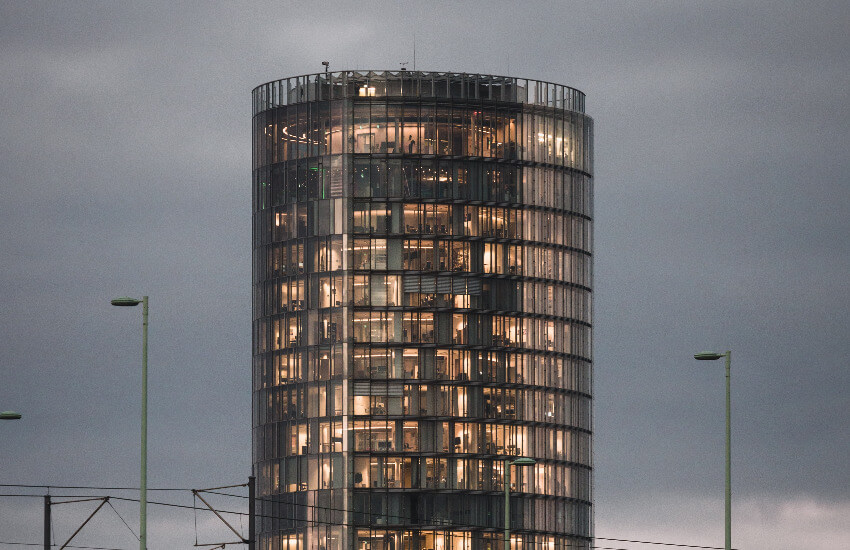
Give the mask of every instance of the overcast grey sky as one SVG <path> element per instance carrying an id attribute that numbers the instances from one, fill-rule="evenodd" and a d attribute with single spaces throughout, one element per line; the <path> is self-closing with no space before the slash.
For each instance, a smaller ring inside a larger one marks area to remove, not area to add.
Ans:
<path id="1" fill-rule="evenodd" d="M 701 349 L 733 350 L 734 544 L 745 550 L 836 549 L 850 546 L 850 368 L 850 287 L 850 153 L 850 4 L 843 2 L 351 2 L 210 3 L 0 2 L 0 409 L 20 410 L 24 420 L 0 423 L 0 483 L 132 486 L 138 483 L 140 311 L 111 308 L 108 299 L 124 294 L 151 296 L 150 486 L 200 487 L 242 482 L 250 472 L 250 89 L 266 81 L 324 69 L 395 69 L 412 60 L 415 33 L 417 69 L 505 74 L 564 83 L 583 90 L 596 125 L 595 222 L 595 509 L 598 536 L 716 545 L 722 544 L 723 436 L 723 364 L 695 362 L 690 356 Z M 0 497 L 0 541 L 39 542 L 40 500 Z M 149 547 L 153 549 L 188 548 L 194 543 L 193 513 L 151 506 Z M 114 514 L 97 517 L 80 535 L 79 544 L 132 548 L 134 540 Z M 71 506 L 55 510 L 56 538 L 67 538 L 89 509 Z M 115 503 L 130 525 L 137 524 L 137 506 Z M 156 494 L 150 498 L 192 503 L 189 494 Z M 217 540 L 211 521 L 202 520 L 202 540 Z"/>

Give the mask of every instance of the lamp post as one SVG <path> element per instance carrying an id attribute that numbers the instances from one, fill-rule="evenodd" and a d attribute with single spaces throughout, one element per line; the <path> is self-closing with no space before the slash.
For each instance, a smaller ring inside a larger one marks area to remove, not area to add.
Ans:
<path id="1" fill-rule="evenodd" d="M 725 550 L 731 550 L 731 408 L 730 385 L 731 351 L 727 350 L 725 353 L 707 352 L 701 352 L 694 355 L 695 360 L 715 360 L 725 357 L 726 401 L 726 412 L 725 477 Z"/>
<path id="2" fill-rule="evenodd" d="M 505 511 L 504 526 L 504 550 L 510 550 L 510 488 L 511 480 L 510 465 L 524 466 L 536 464 L 536 460 L 529 458 L 518 458 L 512 461 L 507 457 L 504 460 L 504 485 L 505 503 L 504 507 Z"/>
<path id="3" fill-rule="evenodd" d="M 148 331 L 148 296 L 143 296 L 141 300 L 127 297 L 118 298 L 111 301 L 112 306 L 131 307 L 141 303 L 143 307 L 143 338 L 142 361 L 142 385 L 141 408 L 141 461 L 140 484 L 140 550 L 147 550 L 146 543 L 146 536 L 147 472 L 147 387 Z"/>
<path id="4" fill-rule="evenodd" d="M 0 413 L 0 420 L 16 420 L 21 419 L 22 415 L 14 411 L 4 411 Z"/>

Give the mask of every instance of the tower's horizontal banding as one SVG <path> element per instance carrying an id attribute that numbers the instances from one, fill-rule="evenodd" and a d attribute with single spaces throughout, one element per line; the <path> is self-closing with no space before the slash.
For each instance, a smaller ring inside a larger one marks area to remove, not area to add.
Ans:
<path id="1" fill-rule="evenodd" d="M 499 550 L 504 540 L 504 460 L 530 456 L 537 464 L 511 470 L 512 547 L 572 550 L 591 547 L 591 312 L 592 120 L 584 114 L 584 94 L 566 86 L 515 78 L 460 73 L 348 71 L 301 76 L 267 83 L 253 90 L 253 460 L 259 483 L 259 549 L 318 550 Z"/>

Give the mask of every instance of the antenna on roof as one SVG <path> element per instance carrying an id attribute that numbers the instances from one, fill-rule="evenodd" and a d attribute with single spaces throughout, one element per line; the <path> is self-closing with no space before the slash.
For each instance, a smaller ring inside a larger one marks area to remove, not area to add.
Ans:
<path id="1" fill-rule="evenodd" d="M 322 61 L 321 63 L 325 68 L 325 74 L 329 73 L 328 72 L 329 66 L 329 61 Z"/>
<path id="2" fill-rule="evenodd" d="M 416 71 L 416 35 L 415 30 L 414 28 L 413 37 L 413 70 Z"/>

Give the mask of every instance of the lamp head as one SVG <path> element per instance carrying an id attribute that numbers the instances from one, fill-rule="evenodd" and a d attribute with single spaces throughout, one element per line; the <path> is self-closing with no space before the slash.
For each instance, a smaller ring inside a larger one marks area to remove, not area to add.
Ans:
<path id="1" fill-rule="evenodd" d="M 509 463 L 511 464 L 519 466 L 533 465 L 537 463 L 536 459 L 526 457 L 522 457 L 512 461 Z"/>
<path id="2" fill-rule="evenodd" d="M 725 357 L 725 353 L 722 354 L 714 352 L 701 352 L 693 355 L 696 360 L 715 360 Z"/>
<path id="3" fill-rule="evenodd" d="M 0 420 L 16 420 L 21 418 L 22 416 L 21 414 L 13 411 L 4 411 L 0 413 Z"/>
<path id="4" fill-rule="evenodd" d="M 111 305 L 116 306 L 121 306 L 126 307 L 135 306 L 141 303 L 141 300 L 134 299 L 129 297 L 122 297 L 111 300 Z"/>

